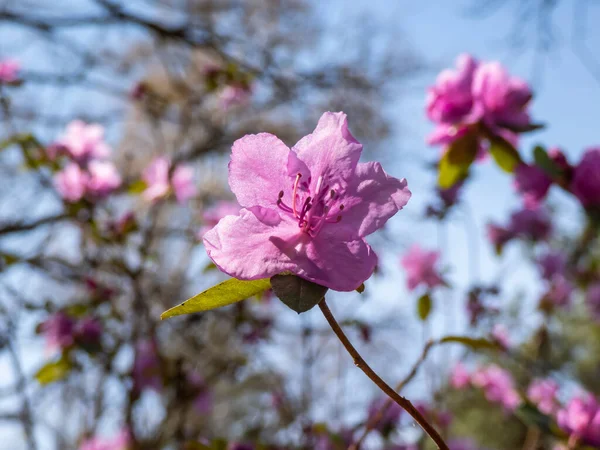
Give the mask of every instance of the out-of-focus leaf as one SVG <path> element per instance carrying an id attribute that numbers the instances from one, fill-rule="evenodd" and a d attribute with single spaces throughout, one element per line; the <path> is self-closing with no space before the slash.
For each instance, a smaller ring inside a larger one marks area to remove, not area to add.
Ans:
<path id="1" fill-rule="evenodd" d="M 554 161 L 549 157 L 546 151 L 543 147 L 538 145 L 534 147 L 533 153 L 535 164 L 549 176 L 553 179 L 560 177 L 562 173 L 561 167 Z"/>
<path id="2" fill-rule="evenodd" d="M 488 150 L 500 168 L 509 173 L 513 172 L 518 164 L 522 162 L 521 158 L 517 150 L 513 146 L 512 144 L 505 139 L 497 135 L 493 135 L 489 139 L 490 146 Z"/>
<path id="3" fill-rule="evenodd" d="M 417 312 L 420 319 L 424 322 L 428 317 L 432 309 L 432 300 L 429 294 L 424 294 L 418 299 L 417 306 Z"/>
<path id="4" fill-rule="evenodd" d="M 217 266 L 212 262 L 210 262 L 203 268 L 202 273 L 208 273 L 217 269 Z"/>
<path id="5" fill-rule="evenodd" d="M 20 261 L 20 257 L 11 253 L 2 253 L 0 256 L 0 260 L 1 262 L 0 267 L 3 267 L 12 265 Z"/>
<path id="6" fill-rule="evenodd" d="M 515 411 L 515 415 L 522 421 L 527 425 L 534 426 L 544 431 L 544 432 L 552 434 L 552 427 L 551 429 L 552 422 L 551 418 L 543 414 L 532 404 L 524 403 L 518 407 Z"/>
<path id="7" fill-rule="evenodd" d="M 46 385 L 63 379 L 67 376 L 72 367 L 70 362 L 66 357 L 62 357 L 58 360 L 53 362 L 48 363 L 38 370 L 38 371 L 35 375 L 36 380 L 42 385 Z"/>
<path id="8" fill-rule="evenodd" d="M 497 350 L 500 348 L 497 343 L 491 341 L 483 338 L 476 338 L 461 336 L 447 336 L 440 339 L 440 343 L 456 343 L 464 345 L 474 350 L 483 350 L 487 349 L 492 350 Z"/>
<path id="9" fill-rule="evenodd" d="M 502 123 L 499 123 L 498 126 L 506 129 L 515 133 L 527 133 L 539 130 L 545 128 L 545 124 L 538 123 L 540 124 L 531 123 L 523 125 L 518 125 Z"/>
<path id="10" fill-rule="evenodd" d="M 296 276 L 287 274 L 285 275 L 276 275 L 271 278 L 271 284 L 274 294 L 286 305 L 299 314 L 307 311 L 311 309 L 321 301 L 328 290 L 327 288 Z"/>
<path id="11" fill-rule="evenodd" d="M 440 188 L 445 189 L 450 188 L 458 182 L 466 178 L 468 174 L 471 165 L 475 159 L 478 149 L 478 145 L 477 134 L 472 129 L 469 132 L 455 140 L 447 149 L 440 161 L 439 166 L 438 183 Z"/>
<path id="12" fill-rule="evenodd" d="M 365 286 L 363 282 L 356 290 L 356 292 L 360 293 L 361 295 L 365 290 Z"/>
<path id="13" fill-rule="evenodd" d="M 161 319 L 165 319 L 176 316 L 206 311 L 235 303 L 253 296 L 272 287 L 269 279 L 263 279 L 248 281 L 239 280 L 232 278 L 210 288 L 174 307 L 166 311 L 161 315 Z"/>
<path id="14" fill-rule="evenodd" d="M 127 191 L 130 194 L 139 194 L 143 192 L 148 187 L 146 182 L 145 181 L 140 179 L 135 181 L 130 184 L 129 185 Z"/>
<path id="15" fill-rule="evenodd" d="M 184 450 L 212 450 L 212 447 L 198 442 L 186 442 L 184 446 Z"/>

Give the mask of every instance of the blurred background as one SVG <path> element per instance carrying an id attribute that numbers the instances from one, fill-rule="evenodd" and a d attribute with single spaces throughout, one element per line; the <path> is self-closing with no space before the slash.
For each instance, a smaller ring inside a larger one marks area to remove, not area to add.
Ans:
<path id="1" fill-rule="evenodd" d="M 594 448 L 594 439 L 573 438 L 539 411 L 506 412 L 476 388 L 466 392 L 448 382 L 456 363 L 496 365 L 512 373 L 517 391 L 524 396 L 532 379 L 551 375 L 560 383 L 564 406 L 574 391 L 600 393 L 600 328 L 584 306 L 550 312 L 540 307 L 549 287 L 539 272 L 540 243 L 509 244 L 500 255 L 488 236 L 487 223 L 503 223 L 521 204 L 512 176 L 487 160 L 475 165 L 457 198 L 447 203 L 437 187 L 436 165 L 442 151 L 425 140 L 434 128 L 425 111 L 425 94 L 441 70 L 453 66 L 458 55 L 466 52 L 483 61 L 500 61 L 509 73 L 527 81 L 534 94 L 528 113 L 546 128 L 522 136 L 517 146 L 524 161 L 532 161 L 533 146 L 560 147 L 570 162 L 579 161 L 585 149 L 597 145 L 600 96 L 599 2 L 592 0 L 329 1 L 279 0 L 0 0 L 0 139 L 0 450 L 264 449 L 346 449 L 362 437 L 361 449 L 433 449 L 410 419 L 391 408 L 376 426 L 368 422 L 381 405 L 381 393 L 352 363 L 316 309 L 299 316 L 269 294 L 214 311 L 159 321 L 161 312 L 226 278 L 210 263 L 200 235 L 237 206 L 226 182 L 231 143 L 248 133 L 273 132 L 290 146 L 313 129 L 323 111 L 345 111 L 351 131 L 364 146 L 363 160 L 379 160 L 390 175 L 406 179 L 413 194 L 408 206 L 369 240 L 379 256 L 379 266 L 363 293 L 329 294 L 329 305 L 368 363 L 393 386 L 405 379 L 402 394 L 414 401 L 453 444 L 452 450 Z M 573 283 L 573 304 L 582 303 L 588 285 L 600 278 L 597 239 L 590 214 L 571 193 L 555 187 L 545 201 L 554 231 L 541 250 L 579 251 L 586 278 Z M 401 258 L 415 245 L 439 253 L 437 268 L 446 283 L 435 288 L 409 290 Z M 502 352 L 471 343 L 434 346 L 412 376 L 411 370 L 428 342 L 450 335 L 511 341 Z M 77 193 L 80 165 L 103 182 Z M 167 184 L 163 193 L 148 191 L 162 172 Z M 93 166 L 89 159 L 93 153 L 104 165 Z M 10 77 L 10 62 L 19 66 L 15 77 Z"/>

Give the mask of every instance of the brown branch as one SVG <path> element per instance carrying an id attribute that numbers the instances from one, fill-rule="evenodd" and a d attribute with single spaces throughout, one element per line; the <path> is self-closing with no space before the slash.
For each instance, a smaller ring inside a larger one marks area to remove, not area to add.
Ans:
<path id="1" fill-rule="evenodd" d="M 351 343 L 341 328 L 332 314 L 326 303 L 325 298 L 318 305 L 332 329 L 349 354 L 352 356 L 355 365 L 360 369 L 389 397 L 407 412 L 421 427 L 432 439 L 440 450 L 449 450 L 447 445 L 439 434 L 435 429 L 414 406 L 409 400 L 401 396 L 374 372 Z"/>

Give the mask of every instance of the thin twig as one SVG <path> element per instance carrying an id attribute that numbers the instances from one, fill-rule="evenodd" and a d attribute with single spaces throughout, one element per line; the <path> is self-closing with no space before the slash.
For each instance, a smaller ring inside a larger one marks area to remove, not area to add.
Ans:
<path id="1" fill-rule="evenodd" d="M 360 369 L 387 395 L 408 413 L 422 428 L 432 439 L 440 450 L 449 450 L 447 445 L 439 434 L 435 429 L 412 404 L 409 400 L 401 396 L 374 372 L 351 343 L 341 328 L 332 314 L 326 303 L 325 298 L 318 305 L 332 329 L 349 354 L 352 356 L 355 365 Z"/>

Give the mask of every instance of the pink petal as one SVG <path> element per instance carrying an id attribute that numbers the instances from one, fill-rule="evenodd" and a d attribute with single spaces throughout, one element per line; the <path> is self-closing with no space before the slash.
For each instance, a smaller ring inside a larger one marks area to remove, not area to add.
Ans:
<path id="1" fill-rule="evenodd" d="M 231 160 L 229 164 L 229 184 L 239 203 L 243 207 L 249 207 L 257 205 L 270 207 L 276 204 L 280 190 L 290 190 L 293 184 L 293 180 L 287 174 L 288 157 L 290 150 L 284 143 L 275 136 L 267 133 L 261 133 L 254 135 L 248 135 L 238 140 L 233 144 Z"/>
<path id="2" fill-rule="evenodd" d="M 196 188 L 194 184 L 194 173 L 192 168 L 187 166 L 178 166 L 173 172 L 171 181 L 176 198 L 179 203 L 183 203 L 196 195 Z"/>
<path id="3" fill-rule="evenodd" d="M 344 182 L 352 177 L 362 151 L 362 146 L 352 135 L 348 129 L 346 114 L 340 112 L 336 113 L 326 112 L 321 117 L 314 132 L 301 139 L 293 148 L 299 159 L 306 164 L 312 175 L 311 192 L 315 187 L 319 176 L 323 176 L 327 181 L 336 182 L 330 186 L 338 192 L 343 192 L 346 186 Z"/>
<path id="4" fill-rule="evenodd" d="M 382 227 L 386 222 L 390 218 L 406 205 L 411 196 L 406 180 L 390 177 L 377 162 L 357 164 L 355 185 L 351 187 L 343 201 L 345 208 L 342 214 L 342 221 L 344 225 L 355 227 L 358 231 L 358 235 L 362 237 L 370 234 Z"/>

